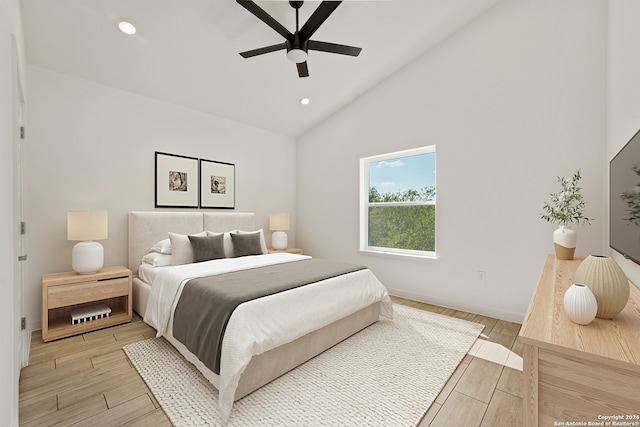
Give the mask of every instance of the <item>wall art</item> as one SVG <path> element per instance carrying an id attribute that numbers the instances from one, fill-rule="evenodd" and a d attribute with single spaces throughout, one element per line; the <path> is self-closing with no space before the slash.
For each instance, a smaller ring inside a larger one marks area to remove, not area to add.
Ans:
<path id="1" fill-rule="evenodd" d="M 199 202 L 201 208 L 220 208 L 231 209 L 235 208 L 235 164 L 200 159 L 200 198 Z"/>
<path id="2" fill-rule="evenodd" d="M 155 207 L 167 207 L 198 208 L 199 183 L 199 164 L 197 158 L 159 152 L 155 152 Z"/>

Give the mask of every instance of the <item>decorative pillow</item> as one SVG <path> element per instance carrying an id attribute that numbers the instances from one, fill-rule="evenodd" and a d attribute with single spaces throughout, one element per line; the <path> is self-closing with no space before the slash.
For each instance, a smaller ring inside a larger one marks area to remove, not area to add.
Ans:
<path id="1" fill-rule="evenodd" d="M 158 242 L 150 248 L 150 252 L 155 252 L 163 254 L 170 254 L 172 253 L 170 240 L 171 239 L 167 238 Z"/>
<path id="2" fill-rule="evenodd" d="M 143 263 L 150 265 L 153 267 L 159 267 L 171 265 L 172 254 L 166 254 L 155 252 L 150 252 L 143 257 L 142 260 Z"/>
<path id="3" fill-rule="evenodd" d="M 260 239 L 260 234 L 257 232 L 253 233 L 231 233 L 230 235 L 232 239 L 233 243 L 234 256 L 239 257 L 251 255 L 259 255 L 263 254 Z"/>
<path id="4" fill-rule="evenodd" d="M 191 243 L 187 235 L 173 233 L 169 232 L 169 238 L 171 243 L 172 255 L 171 265 L 179 265 L 193 263 L 194 261 L 194 256 Z M 200 232 L 194 236 L 206 236 L 206 232 Z"/>
<path id="5" fill-rule="evenodd" d="M 259 234 L 261 249 L 261 254 L 266 254 L 269 252 L 268 251 L 265 240 L 264 235 L 263 229 L 258 229 L 260 230 L 252 231 L 235 230 L 230 233 L 245 234 Z"/>
<path id="6" fill-rule="evenodd" d="M 195 236 L 189 235 L 188 238 L 191 243 L 194 257 L 194 262 L 200 262 L 217 259 L 225 258 L 224 239 L 224 235 L 221 234 L 216 236 L 212 236 L 208 235 L 204 236 Z"/>
<path id="7" fill-rule="evenodd" d="M 219 233 L 210 231 L 206 231 L 207 236 L 224 236 L 223 239 L 223 244 L 225 253 L 225 257 L 230 258 L 234 257 L 233 247 L 233 243 L 230 234 L 230 232 L 223 233 Z"/>

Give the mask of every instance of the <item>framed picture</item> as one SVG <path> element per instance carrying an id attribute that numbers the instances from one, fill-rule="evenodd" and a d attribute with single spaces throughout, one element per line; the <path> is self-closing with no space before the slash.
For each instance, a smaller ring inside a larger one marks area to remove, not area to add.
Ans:
<path id="1" fill-rule="evenodd" d="M 219 162 L 200 159 L 200 208 L 224 208 L 231 209 L 235 208 L 235 165 L 230 163 Z"/>
<path id="2" fill-rule="evenodd" d="M 194 208 L 198 207 L 199 182 L 198 159 L 179 155 L 157 152 L 155 152 L 155 207 L 173 207 Z"/>

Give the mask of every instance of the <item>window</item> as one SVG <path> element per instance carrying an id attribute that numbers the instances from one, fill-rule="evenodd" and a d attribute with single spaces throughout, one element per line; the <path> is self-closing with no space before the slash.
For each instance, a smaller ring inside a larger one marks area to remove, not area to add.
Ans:
<path id="1" fill-rule="evenodd" d="M 361 214 L 360 251 L 385 254 L 395 254 L 434 258 L 436 254 L 435 242 L 436 184 L 436 160 L 435 145 L 365 158 L 360 159 L 360 171 L 361 179 L 360 198 Z"/>

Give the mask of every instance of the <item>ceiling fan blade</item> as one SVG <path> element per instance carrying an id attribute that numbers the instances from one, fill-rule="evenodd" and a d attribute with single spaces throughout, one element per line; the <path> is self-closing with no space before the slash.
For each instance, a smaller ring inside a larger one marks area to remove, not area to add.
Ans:
<path id="1" fill-rule="evenodd" d="M 308 68 L 307 66 L 307 62 L 301 62 L 303 63 L 299 63 L 295 64 L 297 65 L 298 74 L 300 78 L 307 77 L 309 76 Z"/>
<path id="2" fill-rule="evenodd" d="M 308 40 L 308 49 L 311 50 L 320 51 L 338 54 L 353 56 L 357 56 L 361 53 L 362 48 L 332 43 Z"/>
<path id="3" fill-rule="evenodd" d="M 253 1 L 249 0 L 236 0 L 238 3 L 262 21 L 281 35 L 286 38 L 292 37 L 292 35 L 289 30 L 288 30 L 270 15 L 260 7 Z"/>
<path id="4" fill-rule="evenodd" d="M 336 8 L 340 5 L 342 1 L 323 1 L 317 8 L 303 26 L 298 33 L 303 40 L 308 40 L 317 30 Z"/>
<path id="5" fill-rule="evenodd" d="M 282 43 L 278 44 L 264 47 L 248 51 L 242 52 L 239 54 L 244 58 L 248 58 L 280 50 L 286 49 L 286 43 Z"/>

